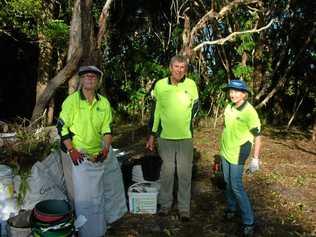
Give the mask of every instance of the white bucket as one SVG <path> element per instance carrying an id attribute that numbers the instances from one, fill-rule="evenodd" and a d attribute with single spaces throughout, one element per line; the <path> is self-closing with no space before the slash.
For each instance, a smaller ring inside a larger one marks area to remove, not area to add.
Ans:
<path id="1" fill-rule="evenodd" d="M 8 199 L 13 198 L 14 190 L 13 178 L 12 169 L 8 166 L 4 165 L 0 165 L 0 200 L 3 200 L 1 201 Z"/>
<path id="2" fill-rule="evenodd" d="M 19 228 L 8 225 L 7 226 L 7 236 L 10 237 L 27 237 L 31 236 L 31 232 L 32 232 L 30 227 L 28 228 Z"/>
<path id="3" fill-rule="evenodd" d="M 144 182 L 136 183 L 129 187 L 128 191 L 129 203 L 129 209 L 131 213 L 136 214 L 155 214 L 157 210 L 157 201 L 159 189 L 159 184 L 155 182 L 152 182 L 146 181 Z"/>

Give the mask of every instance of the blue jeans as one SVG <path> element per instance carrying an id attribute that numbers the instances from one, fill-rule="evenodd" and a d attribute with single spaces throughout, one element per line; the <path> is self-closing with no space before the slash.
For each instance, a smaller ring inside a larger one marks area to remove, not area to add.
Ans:
<path id="1" fill-rule="evenodd" d="M 243 185 L 243 181 L 242 181 L 244 165 L 236 165 L 229 163 L 226 159 L 222 157 L 222 166 L 224 177 L 226 183 L 225 196 L 227 200 L 228 207 L 228 211 L 236 212 L 239 205 L 241 213 L 242 220 L 244 225 L 250 225 L 254 224 L 254 216 L 253 212 L 248 196 L 245 191 Z"/>

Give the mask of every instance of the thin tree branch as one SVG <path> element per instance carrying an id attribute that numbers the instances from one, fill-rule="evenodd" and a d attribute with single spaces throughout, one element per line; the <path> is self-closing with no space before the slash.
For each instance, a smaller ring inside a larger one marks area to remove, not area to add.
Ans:
<path id="1" fill-rule="evenodd" d="M 19 40 L 12 36 L 13 35 L 8 32 L 4 30 L 0 29 L 0 33 L 1 32 L 6 35 L 13 39 L 15 42 L 18 42 Z"/>
<path id="2" fill-rule="evenodd" d="M 238 35 L 249 33 L 257 33 L 266 29 L 270 27 L 272 24 L 274 20 L 273 18 L 269 23 L 269 24 L 265 26 L 258 29 L 255 28 L 251 30 L 242 31 L 234 32 L 229 35 L 226 37 L 219 39 L 211 41 L 206 41 L 196 46 L 193 50 L 196 51 L 203 47 L 205 45 L 213 45 L 217 44 L 222 45 L 227 41 L 231 40 Z"/>
<path id="3" fill-rule="evenodd" d="M 315 27 L 310 33 L 308 37 L 305 41 L 304 44 L 295 57 L 292 64 L 288 66 L 283 76 L 279 80 L 277 84 L 264 99 L 264 100 L 257 105 L 257 106 L 254 107 L 257 109 L 259 109 L 267 104 L 268 102 L 274 95 L 278 90 L 284 86 L 288 78 L 288 75 L 293 67 L 296 63 L 300 55 L 304 52 L 311 41 L 313 35 L 316 30 Z"/>
<path id="4" fill-rule="evenodd" d="M 228 14 L 229 14 L 231 10 L 235 7 L 237 7 L 240 5 L 246 5 L 256 3 L 261 3 L 261 1 L 257 0 L 235 0 L 230 3 L 222 8 L 219 13 L 215 12 L 213 8 L 202 17 L 196 25 L 192 28 L 190 40 L 191 38 L 191 42 L 192 40 L 199 30 L 203 28 L 207 23 L 209 21 L 215 18 L 216 19 L 220 19 L 224 17 Z"/>
<path id="5" fill-rule="evenodd" d="M 102 40 L 105 34 L 106 25 L 106 21 L 108 17 L 109 13 L 110 6 L 113 1 L 114 0 L 107 0 L 104 6 L 103 7 L 102 11 L 99 18 L 99 29 L 97 37 L 97 47 L 95 48 L 99 49 L 101 46 Z"/>
<path id="6" fill-rule="evenodd" d="M 34 121 L 42 115 L 45 108 L 47 104 L 52 97 L 56 89 L 57 88 L 66 81 L 73 76 L 77 69 L 77 66 L 81 57 L 82 53 L 82 49 L 80 48 L 76 48 L 72 56 L 63 69 L 53 78 L 48 82 L 47 86 L 42 94 L 39 98 L 33 110 L 31 121 Z"/>
<path id="7" fill-rule="evenodd" d="M 288 128 L 292 125 L 291 124 L 293 121 L 300 107 L 301 106 L 304 99 L 304 98 L 303 96 L 299 103 L 290 119 L 287 125 L 287 129 L 290 129 Z"/>

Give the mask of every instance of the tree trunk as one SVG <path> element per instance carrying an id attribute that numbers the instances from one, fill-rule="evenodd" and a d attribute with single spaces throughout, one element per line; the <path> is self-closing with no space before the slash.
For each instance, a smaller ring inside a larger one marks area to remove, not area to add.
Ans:
<path id="1" fill-rule="evenodd" d="M 77 49 L 73 55 L 71 59 L 67 64 L 54 78 L 49 81 L 43 93 L 39 98 L 34 108 L 32 115 L 32 119 L 31 119 L 34 123 L 37 119 L 41 117 L 46 107 L 46 106 L 52 97 L 56 89 L 61 85 L 68 79 L 73 76 L 77 69 L 77 66 L 81 57 L 82 53 L 80 49 Z"/>
<path id="2" fill-rule="evenodd" d="M 92 10 L 92 0 L 76 0 L 74 7 L 72 22 L 69 50 L 70 55 L 66 65 L 53 79 L 49 81 L 42 95 L 38 99 L 34 108 L 31 120 L 34 122 L 42 115 L 47 105 L 55 91 L 59 86 L 71 78 L 75 73 L 79 65 L 95 65 L 100 67 L 101 57 L 100 49 L 96 50 L 96 35 L 94 31 L 94 25 L 93 18 L 91 14 Z M 103 18 L 99 22 L 105 24 L 106 18 L 109 15 L 102 12 Z M 104 9 L 109 10 L 109 3 L 113 0 L 107 0 Z M 101 37 L 105 30 L 98 35 Z"/>
<path id="3" fill-rule="evenodd" d="M 186 56 L 189 60 L 192 56 L 192 48 L 190 44 L 191 41 L 190 36 L 190 19 L 186 14 L 184 17 L 185 21 L 184 22 L 184 29 L 182 35 L 182 41 L 183 43 L 181 51 L 180 51 L 182 55 Z"/>
<path id="4" fill-rule="evenodd" d="M 55 102 L 53 97 L 49 102 L 47 114 L 47 125 L 52 125 L 54 116 Z"/>
<path id="5" fill-rule="evenodd" d="M 40 32 L 38 35 L 39 42 L 39 48 L 38 71 L 37 75 L 36 96 L 36 104 L 45 90 L 53 72 L 52 71 L 52 66 L 51 66 L 53 55 L 53 46 L 49 39 L 47 39 L 45 35 Z M 45 11 L 43 11 L 41 17 L 43 22 L 45 22 L 53 18 L 54 6 L 53 2 L 43 2 Z"/>
<path id="6" fill-rule="evenodd" d="M 93 1 L 91 0 L 82 0 L 81 3 L 81 28 L 82 26 L 81 36 L 83 48 L 82 55 L 82 59 L 80 65 L 94 65 L 99 67 L 100 65 L 100 60 L 101 62 L 99 55 L 96 51 L 96 34 L 94 31 L 94 26 L 93 17 L 91 13 L 92 9 L 92 5 Z"/>
<path id="7" fill-rule="evenodd" d="M 74 4 L 71 23 L 70 32 L 69 47 L 68 49 L 67 62 L 70 60 L 74 53 L 76 48 L 81 48 L 82 46 L 82 39 L 81 34 L 82 36 L 81 27 L 81 23 L 82 25 L 81 18 L 81 13 L 80 0 L 76 0 Z M 73 77 L 69 79 L 68 84 L 68 94 L 72 94 L 73 92 L 77 90 L 79 80 L 77 75 L 74 75 Z"/>
<path id="8" fill-rule="evenodd" d="M 41 95 L 45 89 L 47 85 L 47 83 L 50 77 L 50 71 L 51 73 L 50 67 L 53 51 L 53 47 L 51 43 L 45 39 L 43 35 L 40 35 L 39 38 L 41 39 L 41 43 L 39 45 L 39 54 L 38 71 L 36 91 L 36 101 L 38 101 L 38 99 Z"/>

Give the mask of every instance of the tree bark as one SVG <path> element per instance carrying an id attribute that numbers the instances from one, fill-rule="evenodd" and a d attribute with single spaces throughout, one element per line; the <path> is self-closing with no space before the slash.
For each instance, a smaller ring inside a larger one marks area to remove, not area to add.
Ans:
<path id="1" fill-rule="evenodd" d="M 36 121 L 43 113 L 48 103 L 52 97 L 56 89 L 72 77 L 73 77 L 79 65 L 95 65 L 100 67 L 101 59 L 100 49 L 96 49 L 97 42 L 96 39 L 96 35 L 94 31 L 94 25 L 93 18 L 91 13 L 93 0 L 76 0 L 73 13 L 71 30 L 68 61 L 66 65 L 53 79 L 49 81 L 42 95 L 38 99 L 32 113 L 32 122 Z M 98 21 L 105 24 L 106 18 L 109 14 L 106 14 Z M 105 5 L 104 9 L 109 10 L 109 5 Z M 107 0 L 106 4 L 110 4 L 113 0 Z M 104 28 L 101 34 L 99 33 L 100 37 L 104 32 Z"/>
<path id="2" fill-rule="evenodd" d="M 82 29 L 81 33 L 82 45 L 83 45 L 82 52 L 82 59 L 80 63 L 80 65 L 94 65 L 99 67 L 100 65 L 100 56 L 97 54 L 96 49 L 96 34 L 94 31 L 94 25 L 93 18 L 91 13 L 92 9 L 92 5 L 93 1 L 91 0 L 82 0 L 81 3 L 81 29 Z"/>
<path id="3" fill-rule="evenodd" d="M 107 23 L 106 21 L 109 15 L 110 6 L 113 1 L 114 0 L 107 0 L 102 10 L 101 14 L 99 18 L 99 31 L 97 37 L 97 49 L 100 49 L 102 44 L 102 39 L 106 38 L 106 29 Z"/>
<path id="4" fill-rule="evenodd" d="M 36 104 L 45 90 L 53 72 L 52 65 L 53 54 L 54 48 L 51 41 L 46 36 L 40 32 L 39 32 L 38 36 L 39 42 L 39 48 L 38 71 L 37 75 L 36 96 Z M 53 19 L 54 6 L 53 2 L 49 1 L 45 2 L 43 2 L 45 11 L 42 12 L 41 19 L 44 22 L 49 21 L 47 20 Z M 49 121 L 48 117 L 46 121 L 49 126 Z M 55 108 L 51 107 L 49 108 L 52 110 Z"/>
<path id="5" fill-rule="evenodd" d="M 71 23 L 70 32 L 69 45 L 67 57 L 67 62 L 70 60 L 74 53 L 76 48 L 77 49 L 82 48 L 82 39 L 81 34 L 82 36 L 81 23 L 82 25 L 81 18 L 81 9 L 80 4 L 81 0 L 76 0 L 74 4 Z M 75 75 L 69 79 L 68 84 L 68 94 L 72 94 L 73 92 L 77 90 L 79 80 L 77 75 Z"/>
<path id="6" fill-rule="evenodd" d="M 73 76 L 77 69 L 77 66 L 81 57 L 82 53 L 80 49 L 77 49 L 67 64 L 54 78 L 49 81 L 43 93 L 39 98 L 34 108 L 31 121 L 35 121 L 42 116 L 46 106 L 52 97 L 56 89 L 68 79 Z"/>

